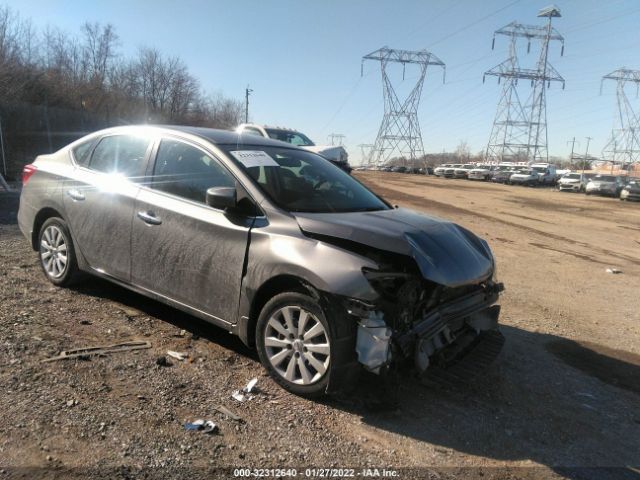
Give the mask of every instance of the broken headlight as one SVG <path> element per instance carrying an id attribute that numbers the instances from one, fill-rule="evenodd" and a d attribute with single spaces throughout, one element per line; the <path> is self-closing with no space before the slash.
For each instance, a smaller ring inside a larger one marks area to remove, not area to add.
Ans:
<path id="1" fill-rule="evenodd" d="M 368 281 L 377 293 L 386 298 L 397 296 L 398 289 L 412 276 L 406 273 L 402 272 L 385 271 L 366 268 L 362 269 L 363 274 Z"/>

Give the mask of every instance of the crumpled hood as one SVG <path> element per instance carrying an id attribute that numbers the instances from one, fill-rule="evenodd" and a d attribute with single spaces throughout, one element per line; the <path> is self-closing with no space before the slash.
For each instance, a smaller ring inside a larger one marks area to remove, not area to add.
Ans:
<path id="1" fill-rule="evenodd" d="M 301 147 L 307 150 L 318 154 L 330 160 L 339 161 L 348 161 L 348 155 L 344 147 L 340 146 L 322 146 L 316 145 L 314 146 L 304 146 Z"/>
<path id="2" fill-rule="evenodd" d="M 409 256 L 414 258 L 424 278 L 447 287 L 454 287 L 482 282 L 493 274 L 493 258 L 487 243 L 465 229 L 453 223 L 405 209 L 400 208 L 371 212 L 329 213 L 316 214 L 310 213 L 295 213 L 296 220 L 303 232 L 334 237 L 352 241 L 375 248 Z"/>

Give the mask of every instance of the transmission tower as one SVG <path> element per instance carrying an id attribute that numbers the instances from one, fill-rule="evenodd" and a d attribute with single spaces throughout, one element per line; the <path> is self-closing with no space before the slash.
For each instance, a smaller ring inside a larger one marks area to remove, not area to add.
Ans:
<path id="1" fill-rule="evenodd" d="M 368 160 L 370 156 L 371 150 L 374 146 L 373 144 L 360 144 L 357 146 L 361 148 L 361 164 L 364 164 Z"/>
<path id="2" fill-rule="evenodd" d="M 428 65 L 442 66 L 443 70 L 443 83 L 445 65 L 439 58 L 426 50 L 414 51 L 391 49 L 384 47 L 363 57 L 361 71 L 365 60 L 372 60 L 380 62 L 382 76 L 384 103 L 384 116 L 373 147 L 368 158 L 368 164 L 383 164 L 395 155 L 404 159 L 408 158 L 413 162 L 420 156 L 424 155 L 424 150 L 417 112 Z M 420 74 L 413 88 L 404 100 L 400 99 L 389 76 L 387 69 L 392 62 L 402 64 L 404 81 L 406 65 L 418 65 Z"/>
<path id="3" fill-rule="evenodd" d="M 347 137 L 343 134 L 331 133 L 328 137 L 329 141 L 330 141 L 332 146 L 336 144 L 336 140 L 338 146 L 342 146 L 343 144 L 343 140 Z"/>
<path id="4" fill-rule="evenodd" d="M 515 22 L 495 31 L 492 48 L 494 48 L 496 35 L 510 36 L 509 58 L 484 74 L 483 83 L 486 76 L 497 76 L 499 84 L 504 79 L 504 84 L 498 105 L 486 153 L 487 160 L 497 162 L 503 161 L 526 160 L 530 162 L 541 161 L 548 161 L 546 105 L 546 90 L 553 81 L 561 82 L 564 89 L 564 80 L 548 61 L 549 42 L 553 40 L 562 42 L 561 56 L 564 50 L 564 38 L 551 25 L 552 18 L 561 16 L 559 8 L 552 6 L 539 11 L 538 17 L 548 17 L 547 26 L 525 25 Z M 534 68 L 524 68 L 520 66 L 517 51 L 518 39 L 527 39 L 527 53 L 531 48 L 531 40 L 539 40 L 541 45 L 539 57 Z M 518 88 L 518 80 L 530 80 L 531 90 L 526 101 L 522 103 Z"/>
<path id="5" fill-rule="evenodd" d="M 611 137 L 602 152 L 603 158 L 614 163 L 621 164 L 638 162 L 640 158 L 640 125 L 639 120 L 626 93 L 626 85 L 635 85 L 637 95 L 640 84 L 640 71 L 621 68 L 604 76 L 601 81 L 601 92 L 604 80 L 613 80 L 617 81 L 616 90 L 618 115 L 615 119 Z"/>

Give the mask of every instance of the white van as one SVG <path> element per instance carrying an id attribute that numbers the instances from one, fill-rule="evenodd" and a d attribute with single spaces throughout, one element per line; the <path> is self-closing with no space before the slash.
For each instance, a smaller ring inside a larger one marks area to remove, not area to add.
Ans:
<path id="1" fill-rule="evenodd" d="M 536 163 L 532 164 L 530 168 L 538 175 L 538 181 L 540 185 L 553 185 L 557 182 L 558 176 L 556 166 L 552 164 L 546 163 Z"/>

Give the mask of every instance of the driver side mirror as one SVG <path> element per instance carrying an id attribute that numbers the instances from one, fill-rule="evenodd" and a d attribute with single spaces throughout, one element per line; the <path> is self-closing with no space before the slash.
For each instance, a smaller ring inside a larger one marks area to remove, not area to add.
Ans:
<path id="1" fill-rule="evenodd" d="M 206 190 L 206 204 L 214 208 L 224 210 L 228 208 L 233 208 L 237 206 L 237 193 L 235 187 L 213 187 Z"/>

